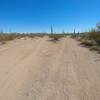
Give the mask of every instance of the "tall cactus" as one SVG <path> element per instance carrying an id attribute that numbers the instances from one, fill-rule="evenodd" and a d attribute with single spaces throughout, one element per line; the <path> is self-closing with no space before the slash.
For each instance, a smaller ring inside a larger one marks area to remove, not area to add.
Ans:
<path id="1" fill-rule="evenodd" d="M 74 28 L 74 36 L 76 34 L 76 30 Z"/>
<path id="2" fill-rule="evenodd" d="M 51 25 L 51 34 L 53 34 L 53 27 Z"/>

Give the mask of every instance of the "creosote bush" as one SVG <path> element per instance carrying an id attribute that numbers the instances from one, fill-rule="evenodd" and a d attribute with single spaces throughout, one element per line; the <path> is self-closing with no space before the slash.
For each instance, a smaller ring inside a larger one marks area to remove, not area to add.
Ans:
<path id="1" fill-rule="evenodd" d="M 62 34 L 52 34 L 48 35 L 51 40 L 51 41 L 56 42 L 60 40 L 60 39 L 64 37 L 64 35 Z"/>
<path id="2" fill-rule="evenodd" d="M 92 50 L 100 52 L 100 31 L 96 30 L 92 30 L 89 32 L 87 32 L 82 35 L 80 41 L 81 41 L 81 45 L 87 46 L 91 48 L 89 49 Z"/>
<path id="3" fill-rule="evenodd" d="M 5 41 L 9 41 L 15 39 L 16 37 L 12 34 L 0 34 L 0 40 L 1 42 Z"/>
<path id="4" fill-rule="evenodd" d="M 45 36 L 45 33 L 40 34 L 42 33 L 35 33 L 37 34 L 33 33 L 21 33 L 23 34 L 19 33 L 0 33 L 0 42 L 3 42 L 1 43 L 12 40 L 17 39 L 28 37 L 28 38 L 41 37 Z"/>
<path id="5" fill-rule="evenodd" d="M 100 45 L 100 32 L 91 32 L 87 33 L 87 34 L 85 38 L 90 40 L 94 40 L 95 41 Z"/>

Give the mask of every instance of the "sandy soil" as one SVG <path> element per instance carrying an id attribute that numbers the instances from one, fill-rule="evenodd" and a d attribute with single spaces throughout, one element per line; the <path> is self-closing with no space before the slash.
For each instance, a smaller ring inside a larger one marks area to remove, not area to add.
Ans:
<path id="1" fill-rule="evenodd" d="M 47 37 L 43 37 L 45 38 L 41 38 L 30 40 L 32 39 L 23 40 L 25 39 L 12 41 L 4 45 L 0 45 L 0 100 L 100 100 L 100 59 L 99 55 L 94 52 L 89 51 L 87 48 L 84 48 L 78 45 L 78 42 L 68 37 L 62 39 L 57 43 L 50 42 Z"/>

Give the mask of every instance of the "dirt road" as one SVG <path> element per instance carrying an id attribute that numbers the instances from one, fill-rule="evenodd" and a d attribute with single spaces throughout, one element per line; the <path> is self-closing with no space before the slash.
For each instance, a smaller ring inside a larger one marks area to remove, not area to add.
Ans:
<path id="1" fill-rule="evenodd" d="M 90 51 L 86 48 L 84 48 L 78 45 L 78 42 L 68 37 L 62 39 L 57 43 L 50 42 L 47 37 L 43 37 L 45 38 L 41 38 L 30 40 L 32 39 L 22 40 L 16 40 L 0 46 L 0 100 L 100 100 L 100 61 L 99 57 L 100 56 L 95 53 Z"/>

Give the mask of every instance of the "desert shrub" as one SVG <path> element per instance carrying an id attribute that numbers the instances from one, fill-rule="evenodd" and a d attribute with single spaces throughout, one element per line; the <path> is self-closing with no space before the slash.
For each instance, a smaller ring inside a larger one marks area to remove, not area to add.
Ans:
<path id="1" fill-rule="evenodd" d="M 92 46 L 90 49 L 90 50 L 95 51 L 99 51 L 100 53 L 100 47 L 98 46 Z"/>
<path id="2" fill-rule="evenodd" d="M 84 36 L 81 38 L 84 38 L 88 40 L 92 40 L 96 41 L 100 46 L 100 23 L 97 23 L 96 26 L 96 28 L 91 29 L 90 32 L 84 33 Z"/>
<path id="3" fill-rule="evenodd" d="M 80 38 L 88 40 L 93 40 L 99 44 L 100 44 L 100 32 L 87 32 L 89 33 L 84 33 L 84 35 Z"/>
<path id="4" fill-rule="evenodd" d="M 49 37 L 51 40 L 52 41 L 56 42 L 57 41 L 58 41 L 63 37 L 65 36 L 62 34 L 50 34 Z"/>
<path id="5" fill-rule="evenodd" d="M 99 45 L 100 43 L 100 32 L 91 32 L 87 34 L 87 37 L 88 39 L 96 41 Z"/>
<path id="6" fill-rule="evenodd" d="M 72 38 L 76 38 L 76 34 L 72 34 L 71 37 Z"/>
<path id="7" fill-rule="evenodd" d="M 80 37 L 82 33 L 80 35 L 79 31 L 78 33 L 75 33 L 71 34 L 71 38 L 76 38 Z"/>
<path id="8" fill-rule="evenodd" d="M 84 40 L 86 39 L 82 40 L 80 44 L 85 46 L 90 47 L 98 44 L 93 40 Z"/>
<path id="9" fill-rule="evenodd" d="M 6 41 L 2 41 L 1 44 L 6 44 Z"/>
<path id="10" fill-rule="evenodd" d="M 45 35 L 45 33 L 40 34 L 42 33 L 0 33 L 0 42 L 13 40 L 17 38 L 18 39 L 27 37 L 31 38 L 38 37 L 44 37 Z"/>
<path id="11" fill-rule="evenodd" d="M 100 32 L 98 31 L 93 31 L 85 33 L 84 34 L 81 38 L 81 45 L 83 45 L 91 48 L 90 49 L 90 50 L 95 51 L 96 51 L 100 52 Z"/>
<path id="12" fill-rule="evenodd" d="M 0 33 L 0 40 L 1 42 L 6 41 L 14 40 L 16 37 L 16 35 L 14 34 L 12 34 Z"/>

